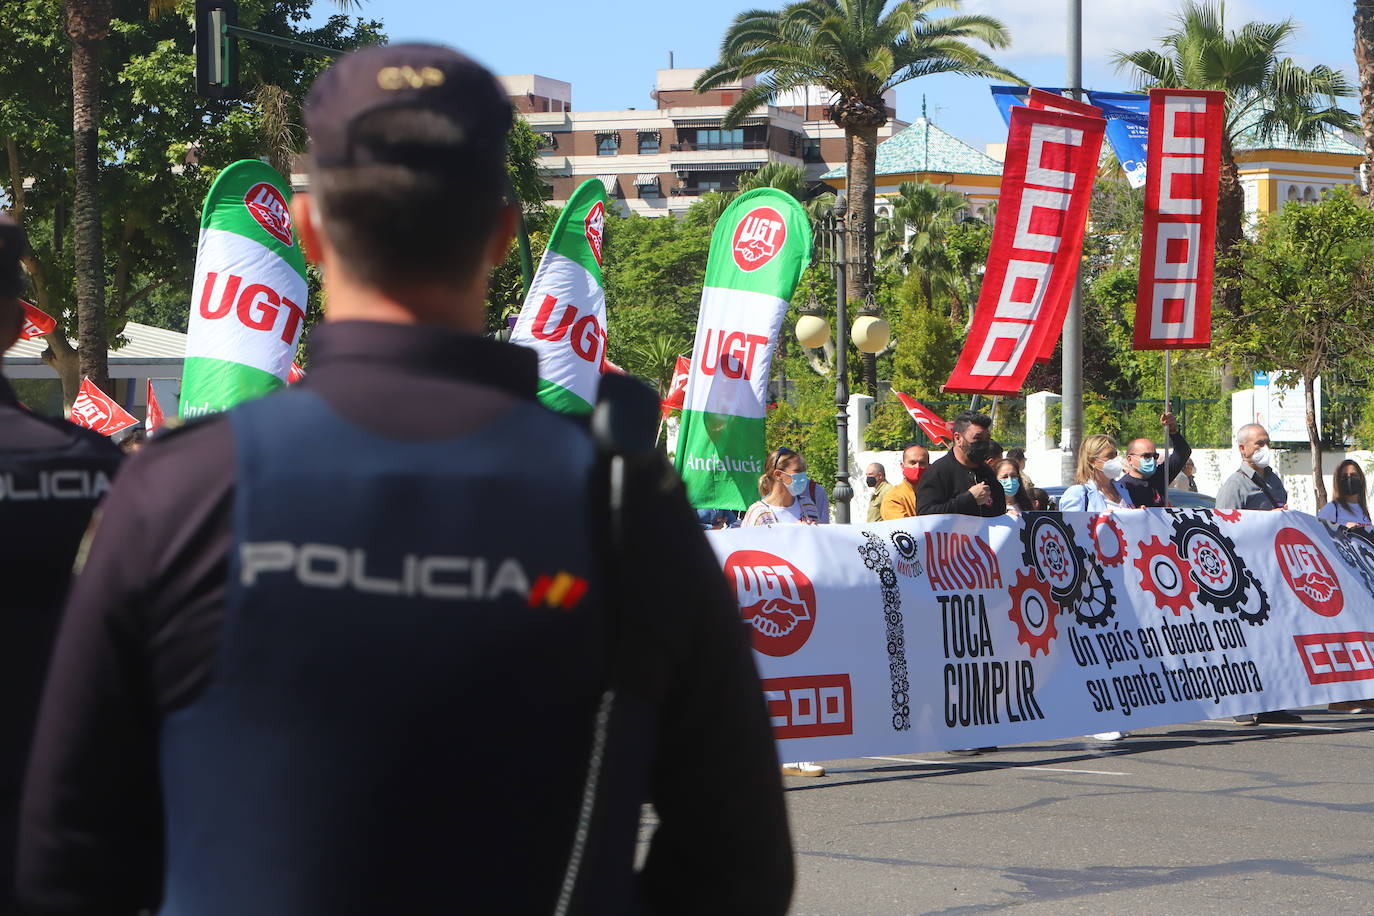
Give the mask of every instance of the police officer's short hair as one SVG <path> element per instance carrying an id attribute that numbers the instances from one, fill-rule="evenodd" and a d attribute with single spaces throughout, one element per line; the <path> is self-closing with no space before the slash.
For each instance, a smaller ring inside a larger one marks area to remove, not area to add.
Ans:
<path id="1" fill-rule="evenodd" d="M 507 200 L 506 141 L 514 111 L 502 86 L 488 70 L 454 50 L 435 45 L 403 44 L 368 47 L 344 56 L 316 80 L 306 103 L 305 118 L 310 136 L 310 190 L 326 236 L 353 275 L 374 286 L 397 282 L 435 281 L 466 276 L 472 270 Z"/>

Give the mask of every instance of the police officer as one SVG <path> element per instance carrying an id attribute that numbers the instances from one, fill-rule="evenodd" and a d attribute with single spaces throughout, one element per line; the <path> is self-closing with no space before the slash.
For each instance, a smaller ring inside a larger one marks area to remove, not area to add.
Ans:
<path id="1" fill-rule="evenodd" d="M 121 455 L 103 436 L 61 420 L 35 415 L 21 406 L 12 387 L 0 372 L 0 587 L 4 593 L 0 603 L 0 914 L 11 905 L 15 826 L 22 777 L 45 671 L 78 545 L 98 500 L 111 486 Z M 8 214 L 0 214 L 0 371 L 3 354 L 18 340 L 23 323 L 20 260 L 26 246 L 24 232 Z"/>
<path id="2" fill-rule="evenodd" d="M 26 787 L 19 870 L 20 897 L 41 912 L 296 916 L 396 913 L 779 913 L 787 910 L 793 867 L 775 750 L 739 611 L 690 509 L 659 458 L 649 480 L 631 481 L 621 549 L 604 557 L 597 453 L 586 430 L 538 405 L 536 354 L 481 337 L 488 270 L 506 256 L 518 213 L 504 198 L 504 153 L 512 106 L 492 75 L 456 51 L 422 44 L 369 47 L 344 57 L 319 78 L 305 105 L 311 152 L 310 191 L 291 202 L 296 231 L 325 274 L 326 322 L 312 332 L 310 374 L 303 384 L 157 438 L 132 459 L 111 496 L 62 627 Z M 649 635 L 620 665 L 650 675 L 624 685 L 608 731 L 599 729 L 613 645 L 604 627 L 612 593 L 627 598 L 631 628 Z M 507 471 L 514 459 L 541 463 L 541 485 L 512 506 Z M 633 869 L 642 802 L 653 801 L 659 822 L 640 874 Z"/>

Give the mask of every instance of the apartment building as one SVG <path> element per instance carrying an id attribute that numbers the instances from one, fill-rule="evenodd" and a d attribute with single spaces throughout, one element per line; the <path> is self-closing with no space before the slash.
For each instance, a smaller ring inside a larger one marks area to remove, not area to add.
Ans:
<path id="1" fill-rule="evenodd" d="M 759 107 L 738 125 L 728 129 L 723 126 L 724 114 L 753 83 L 752 79 L 700 94 L 692 90 L 703 69 L 678 68 L 659 70 L 650 99 L 654 107 L 585 112 L 573 110 L 572 84 L 536 75 L 502 76 L 502 81 L 521 116 L 540 137 L 548 198 L 555 206 L 564 203 L 572 190 L 588 178 L 599 178 L 622 211 L 652 216 L 683 213 L 703 192 L 736 189 L 740 175 L 773 161 L 803 167 L 812 181 L 844 162 L 844 134 L 827 116 L 828 91 L 814 86 L 780 95 L 772 104 Z M 889 123 L 879 135 L 887 138 L 907 125 L 896 119 L 895 96 L 888 94 Z"/>

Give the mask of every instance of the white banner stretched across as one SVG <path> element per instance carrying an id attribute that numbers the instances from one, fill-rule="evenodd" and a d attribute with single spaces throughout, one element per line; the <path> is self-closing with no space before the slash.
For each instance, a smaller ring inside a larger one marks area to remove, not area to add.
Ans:
<path id="1" fill-rule="evenodd" d="M 1022 743 L 1351 699 L 1374 695 L 1374 537 L 1361 530 L 1334 529 L 1306 513 L 1151 509 L 1104 513 L 1029 513 L 1021 519 L 936 516 L 852 526 L 777 526 L 714 532 L 709 536 L 748 623 L 782 759 L 818 760 Z"/>

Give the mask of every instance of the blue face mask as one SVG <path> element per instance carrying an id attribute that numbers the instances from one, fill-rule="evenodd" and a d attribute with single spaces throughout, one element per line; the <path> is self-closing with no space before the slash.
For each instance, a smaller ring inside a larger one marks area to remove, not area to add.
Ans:
<path id="1" fill-rule="evenodd" d="M 807 489 L 809 482 L 809 478 L 807 472 L 802 471 L 793 474 L 791 480 L 787 486 L 789 493 L 794 496 L 800 496 Z"/>
<path id="2" fill-rule="evenodd" d="M 1000 479 L 1000 483 L 1007 496 L 1014 496 L 1019 490 L 1020 486 L 1020 482 L 1017 477 Z"/>
<path id="3" fill-rule="evenodd" d="M 1139 466 L 1139 471 L 1147 477 L 1153 475 L 1158 467 L 1157 460 L 1153 458 L 1140 459 Z"/>

